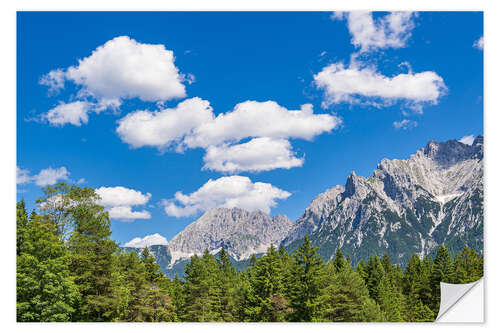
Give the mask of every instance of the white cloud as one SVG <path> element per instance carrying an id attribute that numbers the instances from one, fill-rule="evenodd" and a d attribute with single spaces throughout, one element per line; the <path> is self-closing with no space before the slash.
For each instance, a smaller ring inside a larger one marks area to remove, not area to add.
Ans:
<path id="1" fill-rule="evenodd" d="M 404 119 L 402 120 L 398 122 L 398 121 L 393 122 L 393 126 L 397 129 L 407 130 L 413 128 L 417 126 L 419 124 L 415 121 L 413 121 L 408 119 Z"/>
<path id="2" fill-rule="evenodd" d="M 147 210 L 139 211 L 133 211 L 131 206 L 144 205 L 148 202 L 151 197 L 150 193 L 143 194 L 142 192 L 120 186 L 114 187 L 101 187 L 95 190 L 100 197 L 100 199 L 97 203 L 105 207 L 109 214 L 110 218 L 121 220 L 150 219 L 151 215 Z"/>
<path id="3" fill-rule="evenodd" d="M 269 213 L 271 208 L 275 206 L 277 199 L 287 199 L 291 194 L 268 183 L 257 182 L 253 183 L 248 177 L 238 176 L 231 176 L 229 177 L 222 177 L 215 180 L 211 179 L 196 191 L 190 194 L 186 195 L 181 192 L 177 192 L 174 199 L 162 201 L 165 211 L 169 215 L 177 217 L 196 215 L 199 212 L 203 212 L 215 207 L 223 207 L 230 208 L 237 207 L 251 211 L 258 210 Z"/>
<path id="4" fill-rule="evenodd" d="M 137 237 L 128 242 L 123 246 L 127 247 L 142 248 L 153 246 L 151 245 L 168 245 L 168 241 L 164 237 L 157 233 L 154 234 L 145 236 L 146 237 L 142 238 Z"/>
<path id="5" fill-rule="evenodd" d="M 85 179 L 84 178 L 80 178 L 77 182 L 77 184 L 81 184 L 85 183 Z"/>
<path id="6" fill-rule="evenodd" d="M 209 102 L 196 97 L 184 101 L 178 104 L 177 107 L 156 112 L 144 111 L 138 111 L 130 113 L 126 116 L 118 121 L 119 126 L 116 131 L 122 140 L 134 148 L 145 146 L 152 146 L 161 149 L 165 148 L 175 143 L 180 143 L 185 136 L 189 134 L 197 127 L 204 123 L 212 121 L 214 117 Z"/>
<path id="7" fill-rule="evenodd" d="M 63 89 L 64 88 L 65 78 L 65 71 L 61 69 L 56 69 L 42 76 L 42 77 L 39 82 L 40 84 L 44 85 L 49 86 L 49 92 L 52 93 L 56 93 Z"/>
<path id="8" fill-rule="evenodd" d="M 70 172 L 64 167 L 54 169 L 50 167 L 49 168 L 41 170 L 40 173 L 32 177 L 32 178 L 38 186 L 54 185 L 60 180 L 69 180 L 68 176 L 69 176 Z"/>
<path id="9" fill-rule="evenodd" d="M 361 11 L 352 11 L 350 12 L 336 12 L 332 14 L 332 19 L 341 19 L 346 18 L 349 31 L 352 37 L 351 42 L 354 46 L 360 48 L 360 52 L 367 52 L 375 49 L 396 48 L 401 48 L 405 46 L 407 41 L 410 37 L 414 26 L 413 18 L 417 14 L 410 12 L 392 12 L 375 20 L 371 12 Z"/>
<path id="10" fill-rule="evenodd" d="M 474 140 L 475 139 L 473 135 L 470 135 L 462 137 L 459 141 L 460 142 L 464 144 L 471 145 L 473 144 Z"/>
<path id="11" fill-rule="evenodd" d="M 300 110 L 289 110 L 272 101 L 261 102 L 253 101 L 248 101 L 237 104 L 233 111 L 218 115 L 213 121 L 203 123 L 193 131 L 193 134 L 186 137 L 185 142 L 190 147 L 205 147 L 226 142 L 236 142 L 249 137 L 294 138 L 310 140 L 315 136 L 336 128 L 341 124 L 341 119 L 333 115 L 327 114 L 313 114 L 313 105 L 309 104 L 302 105 Z"/>
<path id="12" fill-rule="evenodd" d="M 479 39 L 474 42 L 473 46 L 478 49 L 481 50 L 485 49 L 484 48 L 484 38 L 482 35 Z"/>
<path id="13" fill-rule="evenodd" d="M 138 98 L 144 101 L 165 101 L 175 98 L 185 97 L 185 87 L 182 82 L 185 78 L 174 64 L 174 52 L 166 49 L 164 45 L 157 45 L 140 43 L 126 36 L 121 36 L 108 41 L 103 45 L 94 50 L 90 56 L 80 60 L 77 66 L 72 66 L 66 69 L 56 69 L 43 76 L 40 82 L 48 86 L 53 90 L 63 89 L 65 80 L 72 81 L 81 87 L 79 96 L 89 96 L 101 101 L 113 100 L 116 104 L 123 99 L 132 98 Z"/>
<path id="14" fill-rule="evenodd" d="M 16 184 L 21 184 L 28 183 L 32 181 L 31 177 L 29 174 L 29 170 L 25 169 L 22 169 L 17 166 L 16 167 Z"/>
<path id="15" fill-rule="evenodd" d="M 208 101 L 195 97 L 179 103 L 176 107 L 156 112 L 144 111 L 133 112 L 118 121 L 117 132 L 121 139 L 134 148 L 146 146 L 156 147 L 161 151 L 173 146 L 179 153 L 188 148 L 202 147 L 206 150 L 205 161 L 205 169 L 230 172 L 245 171 L 261 171 L 279 168 L 289 168 L 303 165 L 303 158 L 297 158 L 288 139 L 293 138 L 312 140 L 315 136 L 336 128 L 342 123 L 341 118 L 331 114 L 314 114 L 312 105 L 306 104 L 298 110 L 289 110 L 272 101 L 263 102 L 249 101 L 238 104 L 233 110 L 215 117 Z M 241 140 L 251 138 L 250 142 L 238 144 Z"/>
<path id="16" fill-rule="evenodd" d="M 149 193 L 144 194 L 138 191 L 120 186 L 114 187 L 101 187 L 96 189 L 96 193 L 101 197 L 99 204 L 106 206 L 122 206 L 143 205 L 147 203 L 151 197 L 151 194 Z"/>
<path id="17" fill-rule="evenodd" d="M 116 207 L 112 207 L 107 209 L 110 218 L 125 221 L 130 221 L 138 219 L 150 219 L 151 215 L 148 211 L 144 210 L 140 211 L 132 211 L 132 208 L 129 206 L 118 206 Z"/>
<path id="18" fill-rule="evenodd" d="M 85 101 L 75 101 L 77 102 L 68 103 L 60 102 L 60 104 L 47 112 L 47 113 L 42 115 L 42 119 L 47 120 L 51 125 L 56 126 L 62 126 L 69 123 L 76 126 L 80 126 L 88 123 L 88 114 L 92 107 L 92 104 Z"/>
<path id="19" fill-rule="evenodd" d="M 284 139 L 274 139 L 264 137 L 253 139 L 246 143 L 229 146 L 230 145 L 212 146 L 208 147 L 204 159 L 205 164 L 204 169 L 233 173 L 244 171 L 265 171 L 280 168 L 288 169 L 301 166 L 304 162 L 304 158 L 297 158 L 292 150 L 290 142 Z"/>
<path id="20" fill-rule="evenodd" d="M 324 90 L 325 99 L 324 106 L 344 102 L 353 104 L 360 103 L 371 103 L 375 104 L 379 101 L 390 104 L 398 100 L 401 100 L 418 105 L 424 103 L 436 104 L 438 100 L 446 91 L 446 87 L 443 80 L 439 75 L 432 71 L 428 71 L 417 73 L 400 74 L 390 77 L 377 72 L 376 69 L 369 67 L 360 68 L 359 63 L 352 64 L 346 68 L 343 63 L 340 62 L 324 67 L 322 71 L 314 76 L 315 83 L 317 87 Z"/>

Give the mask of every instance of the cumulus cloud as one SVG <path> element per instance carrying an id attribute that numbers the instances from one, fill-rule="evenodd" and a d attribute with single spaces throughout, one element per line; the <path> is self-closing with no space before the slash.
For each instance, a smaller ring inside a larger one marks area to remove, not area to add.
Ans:
<path id="1" fill-rule="evenodd" d="M 415 121 L 413 121 L 408 119 L 404 119 L 402 120 L 398 122 L 398 121 L 393 122 L 393 126 L 397 129 L 407 130 L 413 128 L 417 126 L 419 124 Z"/>
<path id="2" fill-rule="evenodd" d="M 314 81 L 316 86 L 324 91 L 325 100 L 323 106 L 344 102 L 353 104 L 360 103 L 364 103 L 375 104 L 381 101 L 385 104 L 391 104 L 398 100 L 402 100 L 415 105 L 420 105 L 424 103 L 436 104 L 438 100 L 446 91 L 446 86 L 443 79 L 439 75 L 432 71 L 428 71 L 416 73 L 399 74 L 391 77 L 383 75 L 371 67 L 360 67 L 359 64 L 352 64 L 346 68 L 343 63 L 339 62 L 324 67 L 322 71 L 314 76 Z"/>
<path id="3" fill-rule="evenodd" d="M 16 184 L 21 184 L 28 183 L 32 181 L 31 177 L 29 174 L 29 170 L 25 169 L 21 169 L 20 167 L 16 166 Z"/>
<path id="4" fill-rule="evenodd" d="M 41 170 L 40 173 L 32 177 L 32 178 L 36 185 L 41 186 L 52 185 L 56 184 L 60 180 L 69 180 L 68 176 L 69 176 L 70 172 L 64 167 L 56 168 L 54 169 L 50 167 L 49 168 Z"/>
<path id="5" fill-rule="evenodd" d="M 196 191 L 190 194 L 186 195 L 181 192 L 177 192 L 174 198 L 169 200 L 163 200 L 164 210 L 169 215 L 177 217 L 190 216 L 210 209 L 216 207 L 221 207 L 232 208 L 237 207 L 251 211 L 258 210 L 269 213 L 271 208 L 275 206 L 277 199 L 286 199 L 292 194 L 267 183 L 258 182 L 254 183 L 247 177 L 239 176 L 230 176 L 228 177 L 222 177 L 215 180 L 211 179 Z"/>
<path id="6" fill-rule="evenodd" d="M 248 101 L 238 104 L 233 110 L 215 117 L 208 101 L 195 97 L 179 103 L 176 107 L 156 112 L 138 111 L 131 113 L 118 121 L 117 132 L 121 139 L 134 148 L 149 146 L 155 147 L 162 151 L 172 146 L 179 152 L 189 148 L 204 148 L 206 152 L 205 159 L 205 169 L 229 172 L 246 171 L 261 171 L 279 168 L 289 168 L 303 165 L 303 158 L 296 158 L 288 138 L 312 140 L 316 135 L 336 129 L 342 122 L 341 118 L 331 114 L 314 114 L 312 105 L 306 104 L 298 110 L 289 110 L 273 101 L 262 102 Z M 239 141 L 250 138 L 246 144 Z"/>
<path id="7" fill-rule="evenodd" d="M 142 192 L 120 186 L 114 187 L 101 187 L 95 190 L 100 197 L 97 203 L 105 207 L 109 214 L 110 218 L 121 220 L 150 219 L 151 215 L 147 210 L 139 211 L 132 211 L 132 206 L 145 205 L 151 197 L 150 193 L 143 194 Z"/>
<path id="8" fill-rule="evenodd" d="M 268 137 L 277 139 L 282 138 L 297 138 L 309 140 L 318 135 L 336 128 L 341 124 L 340 118 L 329 114 L 314 114 L 312 104 L 305 104 L 301 106 L 300 110 L 289 110 L 273 101 L 260 102 L 254 101 L 246 101 L 235 106 L 234 110 L 223 114 L 219 114 L 213 121 L 204 123 L 195 129 L 193 134 L 189 136 L 185 139 L 186 144 L 191 147 L 203 147 L 220 144 L 224 142 L 236 142 L 242 139 L 250 137 Z"/>
<path id="9" fill-rule="evenodd" d="M 147 203 L 151 197 L 151 194 L 149 193 L 144 194 L 138 191 L 120 186 L 114 187 L 101 187 L 96 189 L 96 193 L 101 197 L 99 204 L 106 206 L 122 206 L 143 205 Z"/>
<path id="10" fill-rule="evenodd" d="M 53 70 L 46 74 L 42 76 L 39 82 L 40 84 L 45 85 L 49 87 L 49 92 L 52 93 L 56 93 L 63 89 L 64 88 L 65 78 L 65 71 L 62 69 L 55 69 L 57 70 Z"/>
<path id="11" fill-rule="evenodd" d="M 168 245 L 168 241 L 164 237 L 157 233 L 154 234 L 145 236 L 144 238 L 137 237 L 128 242 L 123 246 L 127 247 L 140 248 L 144 248 L 149 247 L 153 245 Z"/>
<path id="12" fill-rule="evenodd" d="M 476 40 L 473 44 L 474 47 L 480 50 L 483 50 L 484 48 L 484 39 L 482 35 L 478 40 Z"/>
<path id="13" fill-rule="evenodd" d="M 184 101 L 180 103 L 174 108 L 166 109 L 157 112 L 143 111 L 138 111 L 130 113 L 126 116 L 118 121 L 119 126 L 116 131 L 122 140 L 134 148 L 145 146 L 151 146 L 163 149 L 175 143 L 178 144 L 182 142 L 183 138 L 193 132 L 194 129 L 206 122 L 212 121 L 214 117 L 209 102 L 196 97 Z"/>
<path id="14" fill-rule="evenodd" d="M 66 124 L 71 124 L 76 126 L 80 126 L 88 123 L 88 114 L 92 107 L 92 104 L 85 101 L 78 101 L 70 103 L 59 102 L 61 103 L 46 113 L 42 115 L 42 119 L 47 120 L 51 125 L 56 126 L 62 126 Z"/>
<path id="15" fill-rule="evenodd" d="M 279 168 L 288 169 L 302 166 L 305 159 L 296 157 L 288 140 L 282 139 L 274 139 L 266 137 L 252 139 L 251 141 L 242 144 L 230 145 L 212 146 L 208 147 L 204 159 L 205 164 L 203 168 L 206 169 L 224 172 L 230 172 L 232 173 L 246 171 L 265 171 Z"/>
<path id="16" fill-rule="evenodd" d="M 151 215 L 148 211 L 144 210 L 140 211 L 132 211 L 132 208 L 129 206 L 118 206 L 116 207 L 112 207 L 107 209 L 110 218 L 125 221 L 130 221 L 138 219 L 150 219 Z"/>
<path id="17" fill-rule="evenodd" d="M 352 37 L 351 42 L 353 45 L 359 48 L 361 53 L 371 51 L 375 49 L 397 48 L 401 48 L 405 46 L 407 41 L 411 36 L 411 32 L 415 26 L 413 19 L 417 14 L 410 12 L 392 12 L 374 20 L 372 12 L 360 11 L 352 11 L 350 12 L 334 12 L 331 19 L 347 19 L 347 23 L 349 31 Z"/>
<path id="18" fill-rule="evenodd" d="M 116 104 L 124 99 L 135 98 L 150 102 L 165 101 L 175 98 L 185 97 L 185 87 L 182 82 L 185 78 L 174 64 L 174 52 L 166 49 L 164 45 L 157 45 L 141 43 L 126 36 L 119 36 L 107 42 L 93 51 L 91 55 L 78 61 L 78 65 L 63 69 L 56 69 L 41 77 L 40 84 L 48 85 L 51 90 L 59 90 L 63 88 L 65 81 L 71 81 L 80 87 L 79 95 L 92 97 L 98 100 L 111 101 Z"/>
<path id="19" fill-rule="evenodd" d="M 463 137 L 458 141 L 464 144 L 471 145 L 473 144 L 474 140 L 475 139 L 473 135 L 468 135 Z"/>

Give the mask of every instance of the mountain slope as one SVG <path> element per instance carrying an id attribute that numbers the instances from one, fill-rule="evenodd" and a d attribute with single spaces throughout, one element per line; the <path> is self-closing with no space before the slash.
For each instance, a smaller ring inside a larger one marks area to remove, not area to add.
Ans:
<path id="1" fill-rule="evenodd" d="M 324 259 L 330 260 L 338 246 L 355 262 L 366 258 L 371 254 L 388 254 L 393 262 L 406 263 L 414 252 L 423 256 L 433 252 L 439 244 L 444 244 L 454 252 L 467 245 L 482 253 L 483 199 L 483 138 L 479 135 L 471 146 L 453 140 L 440 143 L 432 141 L 405 160 L 393 160 L 383 159 L 369 178 L 358 176 L 353 172 L 349 176 L 344 187 L 338 185 L 321 194 L 311 202 L 282 243 L 290 250 L 294 249 L 301 238 L 308 233 Z"/>
<path id="2" fill-rule="evenodd" d="M 232 258 L 238 261 L 248 259 L 253 253 L 263 253 L 272 244 L 278 246 L 289 231 L 293 224 L 285 215 L 277 215 L 272 218 L 268 215 L 260 211 L 249 212 L 238 208 L 215 208 L 206 212 L 196 221 L 190 224 L 170 241 L 169 246 L 173 259 L 172 263 L 180 259 L 188 258 L 195 253 L 200 254 L 206 249 L 214 253 L 224 247 Z"/>
<path id="3" fill-rule="evenodd" d="M 313 244 L 319 247 L 319 252 L 325 261 L 332 259 L 336 249 L 340 248 L 355 263 L 361 259 L 365 260 L 372 254 L 388 254 L 392 262 L 405 264 L 414 253 L 424 256 L 433 253 L 441 243 L 448 247 L 453 255 L 467 245 L 482 254 L 483 241 L 483 139 L 480 135 L 470 146 L 454 140 L 439 143 L 432 141 L 405 160 L 382 160 L 370 177 L 366 178 L 351 172 L 344 186 L 338 185 L 317 196 L 305 210 L 302 216 L 294 223 L 283 215 L 270 216 L 260 211 L 249 212 L 238 208 L 215 208 L 206 212 L 173 238 L 168 245 L 153 245 L 150 249 L 165 273 L 171 277 L 176 273 L 182 276 L 184 267 L 192 255 L 201 254 L 207 249 L 213 254 L 217 254 L 223 246 L 235 264 L 244 268 L 251 254 L 262 254 L 272 244 L 278 247 L 281 243 L 289 252 L 293 251 L 302 240 L 305 234 L 309 234 Z"/>

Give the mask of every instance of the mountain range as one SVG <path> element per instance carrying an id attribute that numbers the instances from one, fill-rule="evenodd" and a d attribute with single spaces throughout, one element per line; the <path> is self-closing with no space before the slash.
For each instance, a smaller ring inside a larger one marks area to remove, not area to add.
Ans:
<path id="1" fill-rule="evenodd" d="M 184 266 L 193 254 L 201 254 L 206 248 L 215 255 L 224 246 L 236 267 L 244 267 L 251 255 L 264 253 L 271 244 L 277 247 L 283 245 L 287 251 L 293 251 L 307 233 L 324 260 L 332 260 L 337 247 L 355 263 L 366 259 L 372 254 L 388 254 L 393 263 L 406 264 L 414 253 L 424 256 L 434 253 L 442 243 L 454 254 L 467 245 L 479 253 L 483 253 L 483 136 L 478 136 L 471 145 L 452 140 L 444 142 L 431 141 L 406 160 L 383 159 L 368 178 L 356 175 L 353 170 L 343 185 L 336 185 L 315 197 L 296 222 L 283 215 L 270 216 L 260 211 L 249 212 L 239 208 L 215 208 L 208 211 L 178 234 L 166 245 L 154 245 L 149 248 L 164 272 L 171 277 L 176 273 L 182 277 Z"/>

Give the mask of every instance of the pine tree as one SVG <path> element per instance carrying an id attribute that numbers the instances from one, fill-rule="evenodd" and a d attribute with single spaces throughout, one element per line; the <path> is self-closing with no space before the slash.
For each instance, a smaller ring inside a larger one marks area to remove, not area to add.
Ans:
<path id="1" fill-rule="evenodd" d="M 333 263 L 333 265 L 335 268 L 335 270 L 337 273 L 345 269 L 349 266 L 344 258 L 343 254 L 340 248 L 338 248 L 335 255 Z"/>
<path id="2" fill-rule="evenodd" d="M 218 271 L 218 263 L 213 256 L 206 249 L 203 255 L 200 259 L 197 255 L 192 256 L 190 261 L 185 268 L 185 281 L 184 288 L 186 296 L 185 320 L 190 321 L 216 321 L 220 320 L 218 309 L 220 309 L 220 289 L 217 288 L 218 282 L 217 280 L 219 276 Z"/>
<path id="3" fill-rule="evenodd" d="M 27 236 L 28 223 L 28 219 L 24 200 L 22 200 L 16 204 L 16 253 L 18 257 L 23 250 L 23 246 Z"/>
<path id="4" fill-rule="evenodd" d="M 148 287 L 147 275 L 145 266 L 141 260 L 137 255 L 135 251 L 131 251 L 127 252 L 121 252 L 117 257 L 118 265 L 117 270 L 113 272 L 114 276 L 113 280 L 116 284 L 116 278 L 119 282 L 113 287 L 118 304 L 118 312 L 116 316 L 119 320 L 126 321 L 143 321 L 144 317 L 141 309 Z"/>
<path id="5" fill-rule="evenodd" d="M 459 284 L 468 283 L 476 281 L 483 276 L 483 261 L 473 249 L 465 247 L 462 251 L 458 253 L 455 259 L 454 265 L 453 282 Z"/>
<path id="6" fill-rule="evenodd" d="M 382 265 L 386 273 L 390 273 L 392 270 L 392 265 L 389 256 L 386 254 L 384 254 L 381 263 L 382 261 Z"/>
<path id="7" fill-rule="evenodd" d="M 142 319 L 142 321 L 151 322 L 171 322 L 177 319 L 172 302 L 172 298 L 168 294 L 166 290 L 162 289 L 155 285 L 151 285 L 148 289 L 142 302 L 140 308 Z"/>
<path id="8" fill-rule="evenodd" d="M 146 278 L 149 283 L 157 282 L 164 276 L 162 272 L 161 271 L 160 265 L 156 264 L 155 258 L 151 254 L 148 248 L 146 247 L 145 247 L 141 254 L 141 261 L 144 263 L 146 271 Z"/>
<path id="9" fill-rule="evenodd" d="M 223 321 L 234 321 L 235 312 L 235 304 L 234 300 L 236 277 L 236 272 L 234 268 L 231 264 L 230 259 L 224 247 L 223 247 L 218 255 L 219 259 L 218 260 L 219 276 L 217 280 L 219 285 L 217 287 L 220 291 L 220 307 L 218 310 L 220 319 Z"/>
<path id="10" fill-rule="evenodd" d="M 360 260 L 357 265 L 356 268 L 356 272 L 362 277 L 366 284 L 368 281 L 367 265 L 366 265 L 365 261 L 361 260 Z"/>
<path id="11" fill-rule="evenodd" d="M 291 295 L 291 306 L 294 310 L 292 317 L 292 321 L 311 321 L 317 306 L 317 299 L 320 293 L 320 287 L 322 266 L 322 261 L 317 251 L 318 248 L 311 245 L 308 235 L 306 235 L 303 242 L 295 252 L 294 257 L 293 277 L 296 283 L 292 286 Z"/>
<path id="12" fill-rule="evenodd" d="M 405 314 L 406 314 L 404 319 L 409 322 L 431 322 L 435 320 L 435 313 L 426 305 L 422 301 L 418 296 L 418 293 L 412 290 L 408 297 L 407 308 Z"/>
<path id="13" fill-rule="evenodd" d="M 182 282 L 176 273 L 174 277 L 170 286 L 170 293 L 169 293 L 172 298 L 172 305 L 176 320 L 182 320 L 185 316 L 185 295 L 183 286 L 183 282 Z"/>
<path id="14" fill-rule="evenodd" d="M 369 297 L 369 292 L 363 280 L 358 273 L 349 269 L 343 269 L 329 276 L 330 280 L 327 286 L 321 291 L 321 295 L 318 299 L 319 305 L 314 318 L 315 321 L 336 321 L 345 322 L 368 321 L 383 321 L 383 314 L 379 307 Z M 336 268 L 335 265 L 331 265 L 333 272 Z"/>
<path id="15" fill-rule="evenodd" d="M 285 295 L 285 285 L 284 266 L 282 260 L 283 253 L 278 253 L 272 244 L 264 255 L 259 259 L 252 268 L 250 279 L 251 288 L 254 294 L 247 310 L 252 316 L 255 321 L 284 321 L 289 312 L 289 305 Z"/>
<path id="16" fill-rule="evenodd" d="M 99 197 L 93 189 L 72 186 L 67 194 L 72 204 L 66 208 L 69 212 L 68 216 L 73 222 L 73 230 L 68 242 L 71 253 L 71 262 L 70 266 L 82 297 L 78 313 L 76 315 L 76 320 L 83 321 L 112 321 L 116 319 L 117 306 L 119 301 L 114 290 L 113 273 L 116 264 L 116 257 L 113 255 L 117 248 L 116 243 L 110 239 L 110 222 L 108 214 L 103 207 L 95 204 Z"/>
<path id="17" fill-rule="evenodd" d="M 451 258 L 447 249 L 442 245 L 441 245 L 437 253 L 433 263 L 432 270 L 430 278 L 430 283 L 433 297 L 431 309 L 436 313 L 439 311 L 440 303 L 440 282 L 444 282 L 451 283 L 453 280 L 453 262 Z"/>
<path id="18" fill-rule="evenodd" d="M 380 292 L 380 286 L 379 286 L 382 281 L 385 274 L 384 268 L 380 260 L 377 255 L 373 255 L 369 257 L 368 263 L 366 268 L 367 280 L 367 287 L 369 291 L 371 298 L 378 301 L 380 300 L 379 290 Z"/>

